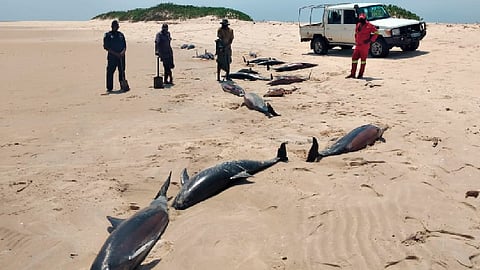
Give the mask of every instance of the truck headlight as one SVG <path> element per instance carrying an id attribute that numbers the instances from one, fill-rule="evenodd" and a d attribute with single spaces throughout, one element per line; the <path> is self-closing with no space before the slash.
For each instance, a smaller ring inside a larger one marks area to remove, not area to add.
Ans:
<path id="1" fill-rule="evenodd" d="M 392 29 L 392 32 L 391 32 L 393 36 L 397 36 L 400 35 L 400 29 L 396 28 L 397 29 Z"/>

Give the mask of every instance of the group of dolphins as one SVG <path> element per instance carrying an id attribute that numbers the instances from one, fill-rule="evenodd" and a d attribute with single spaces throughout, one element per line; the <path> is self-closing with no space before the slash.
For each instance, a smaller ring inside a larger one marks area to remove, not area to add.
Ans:
<path id="1" fill-rule="evenodd" d="M 238 96 L 243 97 L 244 101 L 242 105 L 244 105 L 248 108 L 254 110 L 264 113 L 268 117 L 280 116 L 273 108 L 273 107 L 257 94 L 252 92 L 246 92 L 243 88 L 231 81 L 228 80 L 220 83 L 223 91 L 231 93 Z M 260 80 L 269 81 L 268 84 L 272 86 L 275 85 L 280 85 L 291 84 L 297 82 L 301 82 L 307 79 L 296 76 L 277 76 L 274 80 L 272 74 L 270 79 L 269 79 L 258 74 L 258 72 L 250 69 L 242 69 L 237 72 L 230 73 L 229 78 L 233 79 L 254 80 Z M 258 58 L 247 61 L 244 57 L 244 62 L 248 65 L 254 64 L 261 65 L 266 65 L 268 70 L 270 65 L 286 64 L 274 69 L 278 72 L 309 68 L 316 66 L 318 64 L 306 63 L 301 62 L 285 64 L 285 62 L 270 57 L 268 58 Z M 270 96 L 282 96 L 277 93 L 279 92 L 285 92 L 288 90 L 282 89 L 275 89 L 275 94 L 270 94 Z"/>
<path id="2" fill-rule="evenodd" d="M 148 207 L 142 209 L 126 220 L 106 216 L 112 225 L 108 229 L 109 235 L 91 266 L 91 270 L 129 270 L 136 269 L 143 261 L 164 232 L 169 222 L 167 199 L 166 195 L 170 182 L 172 172 L 168 177 L 155 197 Z M 207 199 L 224 190 L 238 180 L 247 178 L 274 165 L 279 162 L 288 162 L 286 142 L 282 142 L 278 149 L 276 157 L 265 161 L 245 160 L 227 161 L 201 171 L 190 178 L 185 168 L 182 172 L 181 177 L 182 186 L 171 206 L 178 210 L 183 210 L 197 203 Z M 368 145 L 372 145 L 378 140 L 384 141 L 382 136 L 386 128 L 381 128 L 371 124 L 367 124 L 354 129 L 327 148 L 319 152 L 317 139 L 313 136 L 313 143 L 308 153 L 307 162 L 313 162 L 318 161 L 324 157 L 360 150 Z"/>

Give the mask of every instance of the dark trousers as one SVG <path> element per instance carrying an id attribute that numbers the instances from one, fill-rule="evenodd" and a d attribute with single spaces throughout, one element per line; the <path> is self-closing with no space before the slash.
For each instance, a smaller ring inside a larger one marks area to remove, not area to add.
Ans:
<path id="1" fill-rule="evenodd" d="M 125 64 L 125 57 L 121 58 L 120 58 L 113 56 L 109 56 L 108 59 L 106 75 L 106 86 L 109 91 L 113 90 L 113 78 L 115 70 L 118 68 L 119 74 L 118 72 L 119 78 L 119 82 L 124 80 Z"/>

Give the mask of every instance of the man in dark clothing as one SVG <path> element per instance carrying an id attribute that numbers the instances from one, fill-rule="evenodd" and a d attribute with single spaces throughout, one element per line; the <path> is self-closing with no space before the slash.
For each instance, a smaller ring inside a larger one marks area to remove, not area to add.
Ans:
<path id="1" fill-rule="evenodd" d="M 157 33 L 155 40 L 155 51 L 156 55 L 160 58 L 163 64 L 164 70 L 164 84 L 173 84 L 172 71 L 174 67 L 173 52 L 171 45 L 171 41 L 172 39 L 169 31 L 168 30 L 168 25 L 163 23 L 161 31 Z"/>
<path id="2" fill-rule="evenodd" d="M 124 79 L 125 66 L 125 62 L 126 42 L 125 37 L 122 33 L 118 31 L 119 27 L 119 24 L 117 20 L 113 20 L 111 24 L 111 31 L 104 34 L 103 45 L 104 49 L 108 51 L 107 58 L 108 64 L 107 62 L 106 82 L 107 92 L 111 92 L 113 89 L 113 76 L 116 69 L 118 68 L 119 74 L 119 80 L 121 83 Z"/>
<path id="3" fill-rule="evenodd" d="M 230 65 L 232 61 L 232 50 L 231 45 L 233 41 L 234 37 L 233 29 L 229 28 L 229 23 L 227 19 L 223 19 L 221 23 L 221 27 L 218 29 L 217 34 L 218 39 L 216 41 L 217 66 L 217 81 L 220 81 L 220 70 L 224 70 L 226 73 L 225 77 L 229 81 Z"/>

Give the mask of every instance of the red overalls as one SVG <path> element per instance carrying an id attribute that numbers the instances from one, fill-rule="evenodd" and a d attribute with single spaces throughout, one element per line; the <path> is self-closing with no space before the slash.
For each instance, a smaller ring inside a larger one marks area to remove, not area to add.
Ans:
<path id="1" fill-rule="evenodd" d="M 365 70 L 366 62 L 370 47 L 370 43 L 375 41 L 378 37 L 378 33 L 376 27 L 369 22 L 365 22 L 365 24 L 357 23 L 355 31 L 355 39 L 356 45 L 352 57 L 352 65 L 350 77 L 354 78 L 357 69 L 358 59 L 361 59 L 361 65 L 359 73 L 358 78 L 362 78 Z"/>

